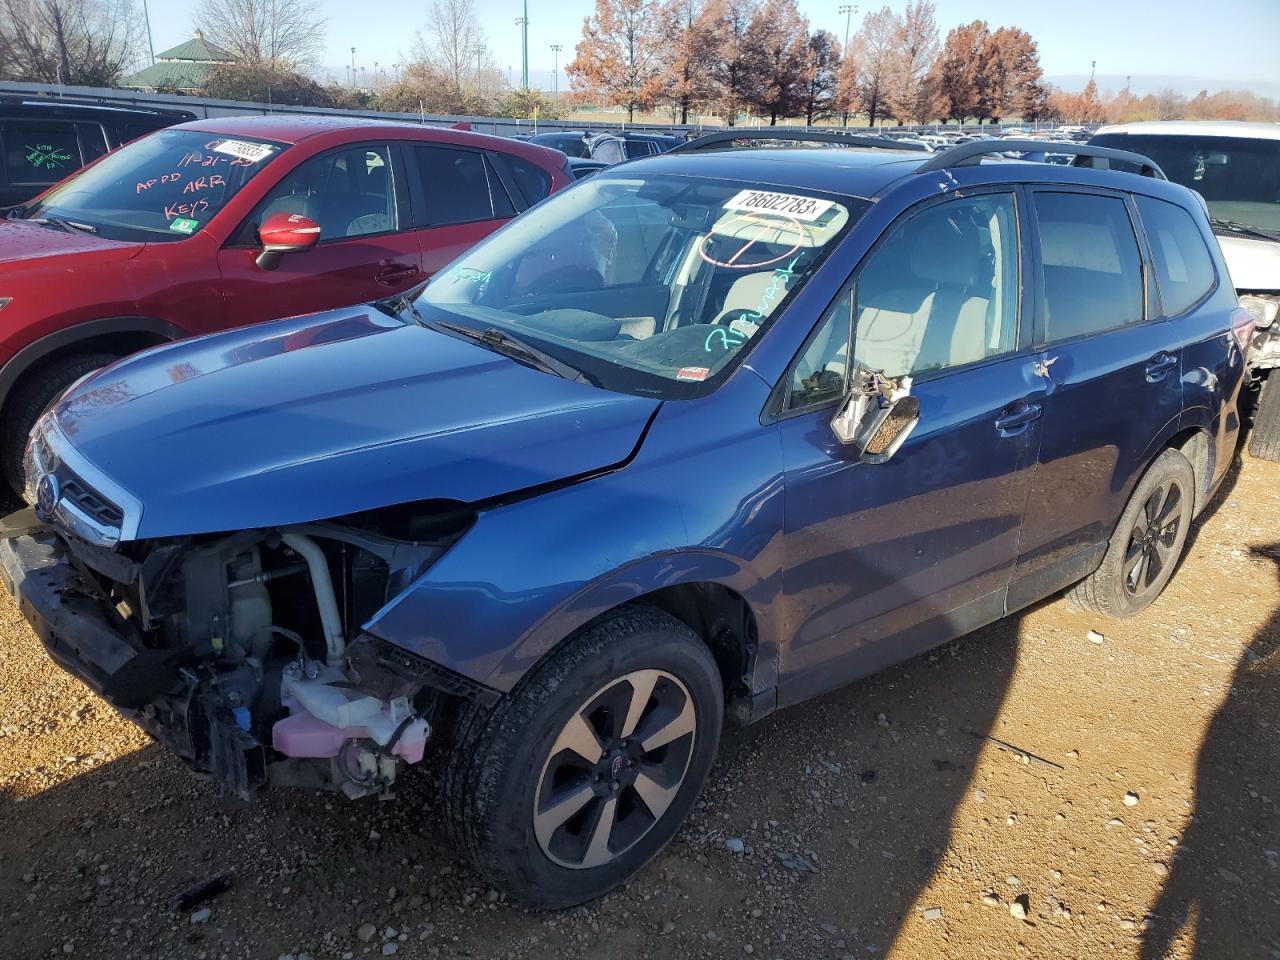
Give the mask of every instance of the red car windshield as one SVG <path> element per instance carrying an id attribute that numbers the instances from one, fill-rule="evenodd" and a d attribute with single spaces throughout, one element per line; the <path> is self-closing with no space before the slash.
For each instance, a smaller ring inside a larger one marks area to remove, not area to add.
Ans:
<path id="1" fill-rule="evenodd" d="M 171 129 L 157 132 L 127 145 L 60 184 L 16 213 L 24 219 L 60 221 L 111 239 L 142 241 L 180 240 L 205 226 L 238 191 L 285 150 L 287 145 L 264 140 L 196 131 Z"/>

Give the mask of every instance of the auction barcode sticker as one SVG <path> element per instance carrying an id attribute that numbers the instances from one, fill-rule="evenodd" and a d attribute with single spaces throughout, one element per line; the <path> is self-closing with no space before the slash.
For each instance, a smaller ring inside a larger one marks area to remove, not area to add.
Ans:
<path id="1" fill-rule="evenodd" d="M 769 214 L 777 214 L 804 221 L 813 222 L 833 206 L 835 202 L 804 196 L 748 189 L 741 191 L 724 204 L 724 209 Z"/>
<path id="2" fill-rule="evenodd" d="M 273 152 L 273 148 L 267 145 L 239 140 L 223 140 L 209 148 L 214 152 L 232 156 L 255 163 L 269 157 Z"/>

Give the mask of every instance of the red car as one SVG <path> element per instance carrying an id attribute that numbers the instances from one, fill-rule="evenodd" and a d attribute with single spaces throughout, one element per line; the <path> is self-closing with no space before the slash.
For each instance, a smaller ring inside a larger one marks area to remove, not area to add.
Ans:
<path id="1" fill-rule="evenodd" d="M 65 387 L 90 370 L 139 349 L 192 335 L 387 297 L 415 286 L 519 212 L 573 181 L 558 150 L 463 131 L 340 117 L 227 117 L 183 124 L 149 135 L 109 154 L 10 214 L 0 225 L 0 471 L 15 491 L 22 488 L 22 455 L 27 435 L 38 416 Z"/>

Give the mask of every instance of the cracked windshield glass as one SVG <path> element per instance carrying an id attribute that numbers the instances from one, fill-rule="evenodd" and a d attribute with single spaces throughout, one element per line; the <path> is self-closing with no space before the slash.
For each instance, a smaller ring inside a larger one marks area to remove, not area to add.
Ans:
<path id="1" fill-rule="evenodd" d="M 683 177 L 594 178 L 534 209 L 432 280 L 415 305 L 423 320 L 496 331 L 535 345 L 607 388 L 641 393 L 683 395 L 674 385 L 701 383 L 724 371 L 815 270 L 840 235 L 866 210 L 867 201 Z"/>

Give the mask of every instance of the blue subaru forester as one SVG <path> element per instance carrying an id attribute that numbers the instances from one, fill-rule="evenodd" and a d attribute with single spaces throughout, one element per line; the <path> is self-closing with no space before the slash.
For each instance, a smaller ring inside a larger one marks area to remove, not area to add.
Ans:
<path id="1" fill-rule="evenodd" d="M 406 767 L 443 752 L 445 806 L 461 847 L 481 872 L 520 901 L 545 908 L 582 902 L 622 883 L 673 837 L 709 773 L 725 715 L 744 724 L 973 630 L 1067 587 L 1090 610 L 1126 617 L 1152 604 L 1173 574 L 1193 519 L 1228 469 L 1239 429 L 1236 407 L 1251 319 L 1237 301 L 1200 199 L 1133 154 L 1078 146 L 1076 167 L 981 157 L 981 142 L 931 156 L 875 139 L 739 132 L 703 138 L 664 156 L 619 165 L 547 200 L 468 252 L 409 297 L 199 338 L 133 356 L 77 382 L 40 421 L 26 453 L 31 508 L 6 518 L 0 552 L 6 582 L 52 657 L 199 770 L 245 797 L 267 784 L 329 785 L 353 797 L 384 791 Z M 1107 170 L 1113 160 L 1139 161 L 1145 175 Z"/>

